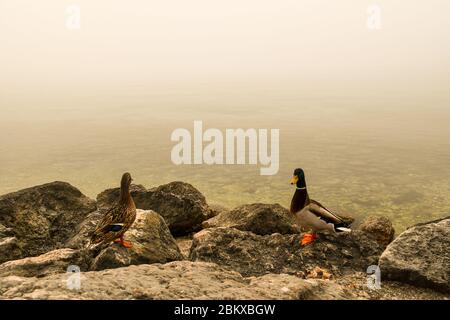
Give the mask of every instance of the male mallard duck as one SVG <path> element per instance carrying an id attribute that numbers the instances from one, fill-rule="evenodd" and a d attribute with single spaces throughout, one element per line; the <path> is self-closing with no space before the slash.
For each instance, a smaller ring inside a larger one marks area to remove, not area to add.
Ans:
<path id="1" fill-rule="evenodd" d="M 292 185 L 296 185 L 296 190 L 291 202 L 290 212 L 294 215 L 298 225 L 308 231 L 312 231 L 312 233 L 306 233 L 301 242 L 302 246 L 312 243 L 317 237 L 316 232 L 327 230 L 333 232 L 348 232 L 352 230 L 346 228 L 353 222 L 353 218 L 344 218 L 332 212 L 318 202 L 310 199 L 307 191 L 305 175 L 303 169 L 297 168 L 294 172 L 291 182 Z"/>
<path id="2" fill-rule="evenodd" d="M 128 249 L 132 246 L 131 242 L 124 241 L 123 236 L 124 234 L 134 222 L 136 217 L 136 207 L 130 192 L 130 187 L 132 180 L 130 173 L 124 173 L 121 180 L 120 198 L 117 204 L 115 205 L 107 211 L 102 219 L 97 226 L 91 237 L 90 244 L 107 243 L 113 241 L 122 245 Z"/>

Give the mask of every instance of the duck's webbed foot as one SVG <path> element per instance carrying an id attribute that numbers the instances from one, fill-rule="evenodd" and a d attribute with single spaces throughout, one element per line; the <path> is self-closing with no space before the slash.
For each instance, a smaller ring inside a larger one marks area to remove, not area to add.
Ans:
<path id="1" fill-rule="evenodd" d="M 305 246 L 314 242 L 317 237 L 318 237 L 316 233 L 305 233 L 301 241 L 301 245 L 304 246 Z"/>
<path id="2" fill-rule="evenodd" d="M 114 243 L 120 244 L 121 245 L 126 248 L 130 248 L 132 247 L 132 243 L 130 241 L 126 241 L 122 238 L 124 237 L 121 237 L 119 238 L 115 240 L 114 239 Z"/>
<path id="3" fill-rule="evenodd" d="M 126 240 L 122 241 L 122 243 L 121 243 L 123 247 L 128 248 L 132 248 L 132 246 L 133 246 L 131 241 L 124 241 Z"/>

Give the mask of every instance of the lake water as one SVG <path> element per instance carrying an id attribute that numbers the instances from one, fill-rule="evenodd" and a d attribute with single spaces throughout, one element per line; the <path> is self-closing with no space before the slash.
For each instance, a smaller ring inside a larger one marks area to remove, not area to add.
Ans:
<path id="1" fill-rule="evenodd" d="M 294 189 L 289 183 L 292 172 L 297 166 L 305 169 L 310 196 L 336 211 L 353 215 L 358 218 L 371 214 L 383 214 L 391 218 L 397 231 L 402 231 L 409 225 L 450 215 L 450 114 L 446 97 L 412 101 L 400 96 L 388 99 L 347 97 L 336 95 L 312 95 L 306 98 L 295 93 L 261 91 L 254 94 L 224 94 L 204 95 L 192 93 L 158 94 L 145 97 L 122 96 L 105 99 L 93 95 L 67 104 L 64 100 L 34 106 L 32 101 L 2 107 L 2 116 L 0 120 L 0 194 L 56 180 L 68 181 L 90 197 L 94 197 L 106 188 L 117 186 L 122 173 L 128 171 L 132 173 L 135 183 L 150 187 L 176 180 L 189 182 L 199 189 L 210 203 L 216 203 L 231 207 L 251 202 L 280 203 L 288 208 Z M 205 128 L 255 128 L 280 129 L 280 170 L 275 176 L 260 176 L 258 165 L 173 165 L 170 159 L 170 151 L 175 143 L 170 141 L 170 133 L 177 128 L 186 128 L 192 132 L 194 120 L 202 120 Z"/>

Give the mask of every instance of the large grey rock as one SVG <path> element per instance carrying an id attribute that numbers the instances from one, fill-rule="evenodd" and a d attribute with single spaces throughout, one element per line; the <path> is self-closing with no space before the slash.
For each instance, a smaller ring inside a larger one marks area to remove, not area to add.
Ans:
<path id="1" fill-rule="evenodd" d="M 66 248 L 64 249 L 57 249 L 36 257 L 30 257 L 6 262 L 0 265 L 0 277 L 10 276 L 13 275 L 25 277 L 42 277 L 47 275 L 66 272 L 69 266 L 76 266 L 80 268 L 80 271 L 88 271 L 89 269 L 90 262 L 92 258 L 88 250 L 75 250 Z"/>
<path id="2" fill-rule="evenodd" d="M 360 230 L 370 235 L 379 243 L 383 246 L 387 246 L 391 242 L 393 241 L 395 233 L 392 223 L 388 217 L 382 216 L 369 216 L 363 221 L 359 227 L 359 231 Z"/>
<path id="3" fill-rule="evenodd" d="M 200 261 L 213 262 L 239 272 L 245 276 L 257 276 L 270 273 L 305 274 L 316 267 L 320 267 L 329 270 L 334 274 L 342 274 L 346 272 L 365 271 L 369 265 L 377 264 L 378 259 L 384 248 L 363 232 L 357 230 L 350 233 L 328 234 L 320 234 L 318 239 L 313 243 L 305 247 L 299 246 L 300 235 L 287 235 L 275 234 L 263 236 L 246 231 L 242 231 L 232 228 L 212 228 L 202 230 L 194 235 L 189 259 L 193 261 Z"/>
<path id="4" fill-rule="evenodd" d="M 450 216 L 443 219 L 413 226 L 402 233 L 387 247 L 380 258 L 379 264 L 381 269 L 382 279 L 390 279 L 430 288 L 444 292 L 450 293 Z"/>
<path id="5" fill-rule="evenodd" d="M 298 233 L 301 231 L 296 227 L 294 225 L 289 212 L 287 209 L 278 204 L 269 204 L 255 203 L 240 206 L 230 211 L 225 211 L 202 223 L 203 228 L 224 227 L 234 228 L 245 231 L 250 231 L 256 234 L 265 235 L 274 233 L 289 234 Z"/>
<path id="6" fill-rule="evenodd" d="M 177 260 L 182 260 L 183 256 L 175 240 L 171 234 L 163 218 L 157 213 L 150 210 L 146 211 L 138 209 L 135 222 L 125 234 L 125 239 L 132 242 L 132 248 L 125 248 L 118 244 L 110 244 L 99 253 L 95 258 L 91 266 L 91 270 L 99 270 L 122 267 L 130 265 L 158 263 L 164 263 Z"/>
<path id="7" fill-rule="evenodd" d="M 80 279 L 80 290 L 70 290 L 67 285 L 68 275 L 62 274 L 52 275 L 37 279 L 14 276 L 0 277 L 0 299 L 94 299 L 99 300 L 122 299 L 284 299 L 349 299 L 353 297 L 352 293 L 332 281 L 328 281 L 312 279 L 305 280 L 294 276 L 283 274 L 272 274 L 259 277 L 244 278 L 238 273 L 225 269 L 218 265 L 212 263 L 180 261 L 165 264 L 141 265 L 108 270 L 82 273 Z"/>
<path id="8" fill-rule="evenodd" d="M 79 233 L 66 242 L 73 247 L 49 252 L 40 256 L 7 262 L 0 266 L 0 275 L 40 276 L 65 271 L 69 265 L 78 265 L 82 271 L 99 270 L 122 267 L 137 264 L 163 263 L 176 260 L 182 260 L 183 256 L 162 217 L 158 214 L 150 210 L 146 211 L 138 209 L 135 222 L 125 234 L 125 239 L 133 243 L 132 248 L 125 248 L 119 244 L 110 243 L 88 247 L 90 236 L 102 214 L 98 212 L 91 213 L 78 229 Z"/>
<path id="9" fill-rule="evenodd" d="M 201 223 L 213 215 L 212 211 L 207 204 L 205 198 L 198 190 L 188 183 L 180 182 L 172 182 L 168 184 L 163 185 L 151 190 L 152 196 L 149 202 L 149 209 L 156 211 L 163 216 L 171 231 L 175 235 L 184 235 L 197 230 L 201 229 Z"/>
<path id="10" fill-rule="evenodd" d="M 154 188 L 148 190 L 141 186 L 133 186 L 131 192 L 137 208 L 145 210 L 152 210 L 158 212 L 165 220 L 170 230 L 174 236 L 182 236 L 201 229 L 201 223 L 214 215 L 214 211 L 207 204 L 204 196 L 198 190 L 188 183 L 180 182 L 172 182 L 167 184 Z M 105 190 L 97 196 L 98 206 L 100 211 L 106 210 L 117 201 L 120 192 L 118 188 Z"/>
<path id="11" fill-rule="evenodd" d="M 84 220 L 76 227 L 74 231 L 74 235 L 66 241 L 65 246 L 67 248 L 80 249 L 85 248 L 89 245 L 91 236 L 97 225 L 104 214 L 98 211 L 95 211 L 88 214 Z"/>
<path id="12" fill-rule="evenodd" d="M 76 227 L 86 216 L 90 212 L 94 211 L 96 207 L 95 201 L 86 197 L 76 188 L 65 182 L 53 182 L 0 196 L 0 223 L 10 235 L 0 239 L 1 252 L 0 257 L 0 263 L 9 260 L 38 255 L 63 246 L 66 241 L 73 235 Z"/>

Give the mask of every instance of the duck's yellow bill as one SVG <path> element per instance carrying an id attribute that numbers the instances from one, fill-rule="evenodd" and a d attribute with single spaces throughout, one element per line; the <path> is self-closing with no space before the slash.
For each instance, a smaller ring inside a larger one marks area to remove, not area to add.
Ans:
<path id="1" fill-rule="evenodd" d="M 297 184 L 298 180 L 298 176 L 293 176 L 290 183 L 291 183 L 291 185 Z"/>

